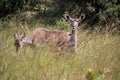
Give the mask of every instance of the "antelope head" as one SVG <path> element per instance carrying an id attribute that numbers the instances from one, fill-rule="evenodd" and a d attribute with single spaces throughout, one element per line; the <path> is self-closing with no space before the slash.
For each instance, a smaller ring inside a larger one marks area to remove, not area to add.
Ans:
<path id="1" fill-rule="evenodd" d="M 26 34 L 25 33 L 21 35 L 17 34 L 19 33 L 14 33 L 14 37 L 15 41 L 14 44 L 16 48 L 16 52 L 18 52 L 20 48 L 24 45 L 23 41 L 26 36 Z"/>
<path id="2" fill-rule="evenodd" d="M 68 15 L 70 14 L 65 14 L 64 16 L 65 20 L 69 21 L 71 24 L 72 30 L 77 30 L 78 24 L 84 20 L 85 18 L 85 14 L 82 13 L 79 17 L 80 18 L 73 18 Z"/>

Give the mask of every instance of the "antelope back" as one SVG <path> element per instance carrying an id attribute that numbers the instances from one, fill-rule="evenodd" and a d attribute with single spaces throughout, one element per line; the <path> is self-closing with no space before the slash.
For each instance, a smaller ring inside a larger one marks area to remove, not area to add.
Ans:
<path id="1" fill-rule="evenodd" d="M 47 39 L 49 39 L 53 42 L 65 42 L 69 40 L 69 32 L 60 31 L 56 30 L 52 31 L 49 31 L 49 33 L 47 37 L 49 38 Z"/>
<path id="2" fill-rule="evenodd" d="M 49 30 L 42 28 L 37 29 L 33 34 L 34 36 L 34 43 L 36 43 L 40 41 L 41 42 L 49 41 L 47 42 L 51 43 L 64 42 L 68 41 L 70 37 L 69 36 L 69 32 L 67 32 L 55 30 L 51 31 L 53 30 Z"/>

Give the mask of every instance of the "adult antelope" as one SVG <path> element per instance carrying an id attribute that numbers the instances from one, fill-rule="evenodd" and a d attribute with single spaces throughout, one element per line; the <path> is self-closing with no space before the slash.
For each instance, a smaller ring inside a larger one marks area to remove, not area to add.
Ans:
<path id="1" fill-rule="evenodd" d="M 68 15 L 70 14 L 65 14 L 64 16 L 65 20 L 69 21 L 70 22 L 72 31 L 71 32 L 71 36 L 69 41 L 69 45 L 74 47 L 74 50 L 76 53 L 77 49 L 77 30 L 78 24 L 84 20 L 85 18 L 85 14 L 82 14 L 78 17 L 80 18 L 73 18 Z"/>
<path id="2" fill-rule="evenodd" d="M 71 33 L 62 31 L 54 30 L 53 31 L 42 28 L 39 28 L 37 29 L 31 34 L 26 35 L 25 33 L 22 35 L 20 35 L 17 33 L 14 34 L 15 43 L 14 43 L 16 48 L 16 52 L 19 52 L 20 48 L 22 48 L 22 46 L 28 44 L 28 45 L 32 45 L 37 46 L 41 44 L 39 43 L 43 43 L 47 41 L 49 42 L 49 43 L 54 45 L 54 44 L 58 46 L 61 46 L 67 43 L 70 39 L 70 34 Z"/>

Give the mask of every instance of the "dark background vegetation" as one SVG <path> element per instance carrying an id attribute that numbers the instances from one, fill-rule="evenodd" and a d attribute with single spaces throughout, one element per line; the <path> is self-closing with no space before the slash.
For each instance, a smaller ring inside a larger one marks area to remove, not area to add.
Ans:
<path id="1" fill-rule="evenodd" d="M 107 32 L 112 31 L 118 32 L 119 34 L 120 28 L 120 0 L 0 0 L 0 16 L 1 20 L 4 20 L 13 18 L 15 16 L 24 21 L 25 19 L 28 23 L 31 20 L 38 20 L 44 22 L 46 24 L 54 24 L 62 18 L 65 13 L 69 13 L 72 17 L 78 17 L 81 13 L 85 13 L 86 15 L 86 21 L 85 19 L 86 27 L 82 28 L 84 29 L 90 29 L 94 30 L 95 27 L 100 27 L 100 29 L 106 28 Z M 32 16 L 28 14 L 21 17 L 21 13 L 27 12 L 25 11 L 27 11 L 31 12 Z M 34 14 L 36 15 L 33 15 Z"/>

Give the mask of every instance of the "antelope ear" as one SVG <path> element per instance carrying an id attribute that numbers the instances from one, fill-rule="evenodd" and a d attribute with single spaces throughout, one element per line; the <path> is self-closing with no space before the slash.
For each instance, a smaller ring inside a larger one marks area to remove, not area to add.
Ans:
<path id="1" fill-rule="evenodd" d="M 19 36 L 18 33 L 14 33 L 14 38 L 17 39 L 18 39 Z"/>
<path id="2" fill-rule="evenodd" d="M 82 22 L 85 18 L 86 17 L 85 14 L 82 13 L 79 18 L 79 21 Z"/>
<path id="3" fill-rule="evenodd" d="M 70 14 L 65 14 L 64 16 L 65 20 L 69 21 L 69 20 L 73 19 L 68 15 Z"/>
<path id="4" fill-rule="evenodd" d="M 26 37 L 26 33 L 23 33 L 22 38 Z"/>

